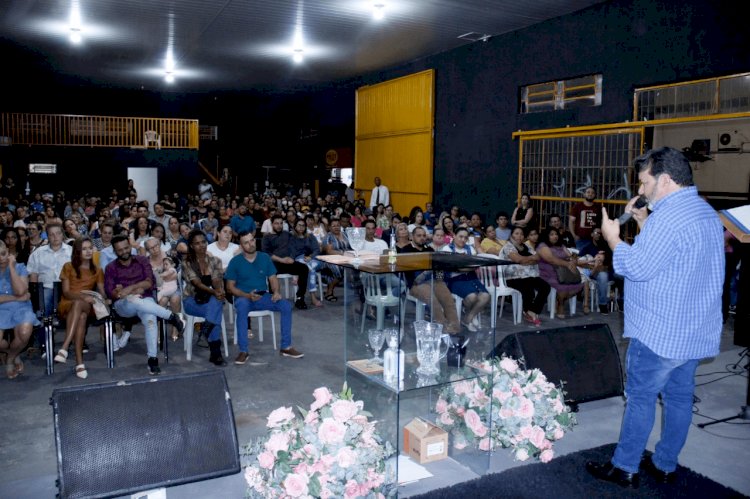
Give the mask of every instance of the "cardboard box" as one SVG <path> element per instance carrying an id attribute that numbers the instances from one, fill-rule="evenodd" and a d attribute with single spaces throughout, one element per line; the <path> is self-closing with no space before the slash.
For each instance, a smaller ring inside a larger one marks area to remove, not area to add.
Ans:
<path id="1" fill-rule="evenodd" d="M 404 426 L 403 433 L 403 453 L 421 464 L 437 461 L 446 458 L 448 454 L 448 435 L 446 431 L 423 419 L 415 417 L 411 422 Z"/>

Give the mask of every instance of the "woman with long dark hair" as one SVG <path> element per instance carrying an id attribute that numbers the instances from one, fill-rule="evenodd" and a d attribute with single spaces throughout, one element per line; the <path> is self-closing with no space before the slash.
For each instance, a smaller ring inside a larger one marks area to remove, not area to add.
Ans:
<path id="1" fill-rule="evenodd" d="M 54 360 L 59 363 L 66 363 L 68 355 L 68 349 L 75 336 L 76 376 L 82 379 L 87 378 L 88 374 L 83 361 L 83 347 L 87 326 L 87 318 L 93 314 L 93 306 L 96 298 L 82 291 L 97 291 L 102 297 L 106 296 L 104 288 L 104 275 L 101 269 L 93 262 L 94 246 L 92 241 L 87 235 L 74 240 L 71 261 L 64 264 L 60 276 L 62 287 L 62 295 L 58 307 L 59 316 L 66 320 L 66 332 L 64 341 Z"/>
<path id="2" fill-rule="evenodd" d="M 24 247 L 19 232 L 20 228 L 8 227 L 2 232 L 2 239 L 5 243 L 9 252 L 9 254 L 14 256 L 17 263 L 27 264 L 29 256 L 29 250 Z"/>
<path id="3" fill-rule="evenodd" d="M 6 375 L 9 379 L 13 379 L 24 372 L 24 366 L 19 354 L 27 344 L 31 335 L 33 326 L 39 324 L 32 307 L 28 290 L 28 272 L 25 265 L 16 262 L 14 256 L 10 255 L 4 242 L 0 240 L 0 330 L 13 330 L 13 339 L 7 338 L 4 333 L 0 333 L 0 353 L 6 353 Z"/>
<path id="4" fill-rule="evenodd" d="M 199 230 L 191 230 L 187 237 L 187 254 L 183 267 L 183 306 L 187 314 L 206 319 L 201 328 L 201 334 L 207 335 L 210 352 L 209 361 L 218 366 L 227 365 L 221 354 L 221 325 L 225 295 L 222 264 L 220 259 L 207 252 L 207 242 L 205 234 Z"/>
<path id="5" fill-rule="evenodd" d="M 557 309 L 556 316 L 561 319 L 565 319 L 564 304 L 566 300 L 584 290 L 584 302 L 583 307 L 585 315 L 589 313 L 589 288 L 581 281 L 576 284 L 564 284 L 559 282 L 556 271 L 557 266 L 567 267 L 572 273 L 578 273 L 577 260 L 566 247 L 561 244 L 558 230 L 550 227 L 544 234 L 542 242 L 535 248 L 541 258 L 539 265 L 540 277 L 556 290 L 556 305 Z"/>

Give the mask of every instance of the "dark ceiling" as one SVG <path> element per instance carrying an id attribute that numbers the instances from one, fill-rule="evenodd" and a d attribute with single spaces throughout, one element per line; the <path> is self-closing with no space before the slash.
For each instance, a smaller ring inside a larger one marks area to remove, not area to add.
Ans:
<path id="1" fill-rule="evenodd" d="M 457 38 L 466 33 L 475 33 L 470 37 L 493 36 L 513 31 L 596 4 L 602 0 L 372 0 L 287 1 L 283 0 L 3 0 L 0 4 L 0 36 L 41 56 L 57 73 L 81 78 L 97 85 L 191 92 L 219 90 L 243 90 L 266 86 L 280 87 L 310 83 L 334 81 L 389 68 L 466 44 L 482 42 Z M 80 30 L 81 42 L 76 45 L 70 42 L 71 11 L 77 3 L 80 14 Z M 165 83 L 165 62 L 170 45 L 173 53 L 175 83 Z M 301 31 L 303 61 L 297 64 L 292 61 L 295 33 Z M 384 19 L 375 21 L 372 7 L 376 2 L 384 6 Z"/>

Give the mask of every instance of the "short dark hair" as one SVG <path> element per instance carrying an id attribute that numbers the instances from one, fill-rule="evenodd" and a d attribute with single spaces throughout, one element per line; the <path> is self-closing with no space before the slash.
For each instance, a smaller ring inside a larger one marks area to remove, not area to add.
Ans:
<path id="1" fill-rule="evenodd" d="M 694 185 L 691 168 L 687 159 L 683 153 L 671 147 L 663 147 L 650 150 L 634 160 L 634 166 L 637 174 L 650 169 L 650 174 L 655 177 L 662 174 L 668 174 L 677 185 L 684 186 L 689 186 Z"/>
<path id="2" fill-rule="evenodd" d="M 284 217 L 282 215 L 276 214 L 271 217 L 271 223 L 278 219 L 283 221 L 284 219 Z"/>
<path id="3" fill-rule="evenodd" d="M 510 218 L 508 213 L 505 211 L 500 211 L 496 213 L 495 219 L 496 221 L 499 217 L 503 216 L 507 218 Z"/>
<path id="4" fill-rule="evenodd" d="M 369 225 L 367 224 L 373 224 L 371 225 L 376 226 L 376 224 L 375 220 L 369 218 L 365 220 L 362 225 L 365 226 Z"/>
<path id="5" fill-rule="evenodd" d="M 119 234 L 114 236 L 111 242 L 111 243 L 113 247 L 117 244 L 123 241 L 128 241 L 128 237 L 121 234 Z"/>
<path id="6" fill-rule="evenodd" d="M 254 231 L 247 230 L 243 230 L 238 233 L 238 241 L 243 237 L 249 234 L 253 235 L 253 236 L 255 235 Z"/>

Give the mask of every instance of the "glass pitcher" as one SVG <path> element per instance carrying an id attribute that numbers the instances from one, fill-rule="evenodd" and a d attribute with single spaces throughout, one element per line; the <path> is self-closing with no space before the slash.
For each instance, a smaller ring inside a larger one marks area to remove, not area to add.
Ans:
<path id="1" fill-rule="evenodd" d="M 414 327 L 417 346 L 417 358 L 420 365 L 417 371 L 418 374 L 425 375 L 435 375 L 439 373 L 438 362 L 446 356 L 450 339 L 449 335 L 442 333 L 443 326 L 437 323 L 419 320 L 414 322 Z M 444 349 L 440 348 L 443 341 L 445 345 Z"/>

